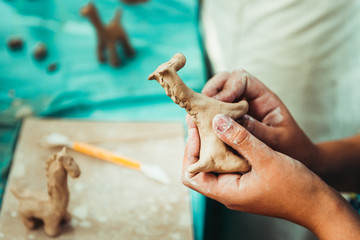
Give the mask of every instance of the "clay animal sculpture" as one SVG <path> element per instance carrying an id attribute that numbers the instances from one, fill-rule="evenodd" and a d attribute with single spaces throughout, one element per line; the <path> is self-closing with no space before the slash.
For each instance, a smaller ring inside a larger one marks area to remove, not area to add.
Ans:
<path id="1" fill-rule="evenodd" d="M 69 192 L 67 182 L 67 175 L 73 178 L 79 177 L 80 173 L 80 169 L 71 156 L 67 154 L 67 149 L 64 147 L 61 151 L 48 159 L 46 163 L 48 196 L 25 191 L 13 187 L 11 190 L 13 194 L 19 201 L 19 214 L 24 224 L 28 229 L 35 229 L 42 220 L 45 232 L 48 236 L 53 237 L 59 234 L 61 230 L 60 225 L 62 223 L 68 222 L 71 217 L 67 210 L 69 199 Z"/>
<path id="2" fill-rule="evenodd" d="M 212 121 L 215 115 L 221 113 L 237 120 L 246 113 L 248 109 L 248 104 L 245 100 L 235 103 L 225 103 L 198 93 L 187 87 L 177 73 L 185 64 L 186 60 L 184 54 L 177 53 L 167 62 L 160 65 L 148 78 L 150 80 L 156 79 L 165 90 L 165 92 L 176 104 L 185 109 L 192 117 L 198 127 L 201 142 L 200 157 L 198 161 L 190 166 L 188 170 L 190 173 L 207 172 L 227 173 L 228 172 L 247 172 L 250 168 L 248 161 L 242 157 L 235 154 L 233 150 L 225 144 L 216 136 L 212 127 Z"/>
<path id="3" fill-rule="evenodd" d="M 119 9 L 117 10 L 113 19 L 108 25 L 103 25 L 97 10 L 94 4 L 89 3 L 81 9 L 81 14 L 89 19 L 96 30 L 98 42 L 97 45 L 97 53 L 98 61 L 102 63 L 106 60 L 107 54 L 111 65 L 115 67 L 119 66 L 121 64 L 121 60 L 116 47 L 119 42 L 123 46 L 124 51 L 127 56 L 133 56 L 135 52 L 131 46 L 126 33 L 122 26 L 120 25 L 120 21 L 121 13 Z"/>

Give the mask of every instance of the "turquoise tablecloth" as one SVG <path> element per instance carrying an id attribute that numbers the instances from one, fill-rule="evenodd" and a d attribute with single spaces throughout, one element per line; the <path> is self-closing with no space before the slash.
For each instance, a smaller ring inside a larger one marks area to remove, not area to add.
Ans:
<path id="1" fill-rule="evenodd" d="M 95 31 L 87 20 L 79 15 L 79 9 L 88 2 L 81 0 L 56 1 L 40 0 L 34 1 L 24 0 L 0 1 L 0 171 L 0 196 L 3 190 L 19 128 L 21 117 L 30 114 L 38 116 L 76 118 L 109 121 L 183 121 L 185 112 L 173 103 L 166 95 L 158 83 L 147 80 L 147 76 L 161 63 L 170 59 L 173 54 L 181 51 L 187 58 L 187 64 L 180 74 L 185 83 L 196 91 L 201 89 L 205 81 L 205 69 L 198 29 L 198 0 L 150 0 L 145 4 L 134 6 L 127 6 L 116 0 L 111 1 L 107 0 L 95 1 L 102 19 L 107 22 L 113 17 L 114 10 L 118 7 L 123 8 L 122 22 L 136 51 L 136 56 L 132 59 L 127 59 L 120 68 L 115 69 L 107 64 L 99 64 L 96 60 L 95 50 L 96 42 Z M 196 239 L 202 239 L 204 202 L 200 195 L 192 193 Z M 42 62 L 35 61 L 32 56 L 33 49 L 38 41 L 46 43 L 49 50 L 49 57 Z M 12 52 L 6 46 L 6 40 L 12 36 L 20 36 L 25 43 L 23 50 Z M 58 63 L 59 69 L 51 74 L 46 71 L 47 65 L 53 62 Z"/>

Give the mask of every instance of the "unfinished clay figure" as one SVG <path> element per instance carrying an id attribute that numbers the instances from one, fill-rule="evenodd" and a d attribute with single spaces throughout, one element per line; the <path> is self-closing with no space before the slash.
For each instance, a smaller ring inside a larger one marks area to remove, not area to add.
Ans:
<path id="1" fill-rule="evenodd" d="M 60 223 L 67 222 L 69 221 L 71 217 L 67 210 L 69 199 L 69 193 L 67 183 L 67 177 L 68 173 L 73 179 L 79 177 L 80 173 L 80 169 L 71 156 L 68 155 L 65 146 L 62 150 L 52 157 L 51 157 L 46 161 L 48 196 L 41 195 L 33 193 L 28 193 L 24 191 L 13 188 L 11 190 L 14 195 L 19 201 L 19 214 L 24 224 L 29 229 L 35 229 L 41 220 L 44 224 L 44 229 L 46 234 L 52 237 L 58 235 L 60 232 Z"/>
<path id="2" fill-rule="evenodd" d="M 94 4 L 89 3 L 81 9 L 81 14 L 89 19 L 95 28 L 96 29 L 98 41 L 97 46 L 97 55 L 99 62 L 103 63 L 108 54 L 109 60 L 111 65 L 115 67 L 121 65 L 121 60 L 116 48 L 117 43 L 121 43 L 125 52 L 126 56 L 133 56 L 135 52 L 131 46 L 126 33 L 123 28 L 119 23 L 121 15 L 120 10 L 117 10 L 113 19 L 108 25 L 103 25 L 96 8 Z"/>
<path id="3" fill-rule="evenodd" d="M 198 127 L 201 142 L 200 157 L 199 161 L 190 166 L 188 171 L 192 173 L 203 172 L 215 172 L 219 173 L 234 172 L 245 172 L 249 170 L 250 166 L 245 158 L 241 158 L 237 155 L 216 136 L 212 127 L 212 121 L 215 115 L 222 113 L 232 118 L 237 119 L 244 115 L 248 109 L 248 103 L 244 100 L 237 103 L 227 103 L 219 101 L 196 92 L 186 86 L 176 72 L 184 66 L 186 60 L 183 54 L 179 53 L 172 57 L 169 61 L 159 66 L 154 73 L 151 74 L 148 79 L 151 80 L 156 79 L 165 90 L 166 94 L 177 104 L 188 112 L 192 117 Z"/>

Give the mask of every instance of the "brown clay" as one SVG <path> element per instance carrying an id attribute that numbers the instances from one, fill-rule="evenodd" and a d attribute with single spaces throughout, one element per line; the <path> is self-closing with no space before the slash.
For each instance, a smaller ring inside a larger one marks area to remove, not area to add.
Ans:
<path id="1" fill-rule="evenodd" d="M 48 52 L 47 49 L 46 45 L 43 43 L 38 43 L 37 46 L 36 46 L 33 54 L 35 59 L 39 61 L 41 61 L 45 59 L 47 55 Z"/>
<path id="2" fill-rule="evenodd" d="M 122 2 L 126 4 L 133 5 L 147 2 L 149 0 L 122 0 Z"/>
<path id="3" fill-rule="evenodd" d="M 131 57 L 135 53 L 122 26 L 119 24 L 121 14 L 120 10 L 117 10 L 113 19 L 108 25 L 103 25 L 100 18 L 97 10 L 94 4 L 89 3 L 81 9 L 81 14 L 89 19 L 95 28 L 97 33 L 98 42 L 97 47 L 97 55 L 99 62 L 105 62 L 106 50 L 109 57 L 110 64 L 115 67 L 121 65 L 121 60 L 116 48 L 117 43 L 121 43 L 126 55 Z"/>
<path id="4" fill-rule="evenodd" d="M 52 63 L 47 66 L 47 71 L 50 72 L 56 71 L 58 68 L 58 64 L 56 63 Z"/>
<path id="5" fill-rule="evenodd" d="M 156 79 L 165 90 L 165 92 L 176 104 L 185 109 L 192 117 L 198 127 L 201 143 L 200 156 L 199 161 L 190 166 L 188 171 L 192 173 L 203 172 L 215 172 L 219 173 L 234 172 L 245 172 L 249 170 L 250 166 L 246 159 L 237 155 L 215 135 L 212 126 L 212 121 L 215 115 L 221 113 L 237 120 L 246 113 L 248 109 L 248 103 L 244 100 L 237 103 L 225 103 L 198 93 L 187 87 L 176 72 L 184 66 L 186 60 L 183 54 L 179 53 L 173 56 L 169 61 L 159 66 L 148 78 L 150 80 Z"/>
<path id="6" fill-rule="evenodd" d="M 9 49 L 13 50 L 13 51 L 22 49 L 23 45 L 24 44 L 22 39 L 18 37 L 13 37 L 9 39 L 7 43 Z"/>
<path id="7" fill-rule="evenodd" d="M 80 169 L 71 156 L 68 155 L 65 146 L 61 151 L 48 159 L 46 163 L 47 177 L 48 196 L 27 192 L 14 188 L 11 189 L 13 194 L 19 201 L 19 214 L 25 226 L 29 229 L 34 229 L 41 220 L 44 224 L 44 230 L 47 235 L 52 237 L 57 235 L 61 232 L 60 223 L 69 221 L 71 217 L 67 210 L 69 199 L 69 193 L 67 183 L 67 177 L 68 173 L 73 179 L 79 177 L 80 173 Z"/>

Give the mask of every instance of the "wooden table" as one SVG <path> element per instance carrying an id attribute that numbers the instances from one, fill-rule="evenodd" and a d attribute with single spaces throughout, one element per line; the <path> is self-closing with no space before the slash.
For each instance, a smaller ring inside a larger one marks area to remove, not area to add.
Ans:
<path id="1" fill-rule="evenodd" d="M 192 239 L 192 224 L 188 189 L 181 184 L 181 166 L 184 144 L 184 131 L 181 123 L 131 123 L 97 122 L 55 119 L 29 119 L 24 121 L 16 149 L 4 197 L 0 218 L 0 239 L 48 239 L 41 227 L 36 230 L 28 231 L 21 222 L 17 212 L 18 202 L 8 189 L 12 186 L 19 186 L 46 193 L 45 160 L 60 149 L 51 149 L 41 148 L 38 143 L 41 138 L 53 132 L 57 132 L 65 135 L 72 139 L 87 142 L 135 159 L 144 163 L 160 165 L 173 182 L 169 185 L 164 185 L 156 182 L 146 177 L 142 173 L 77 153 L 71 150 L 69 152 L 75 159 L 82 171 L 80 178 L 76 179 L 68 178 L 70 197 L 69 211 L 73 217 L 70 224 L 64 226 L 62 234 L 57 239 L 175 239 Z"/>

